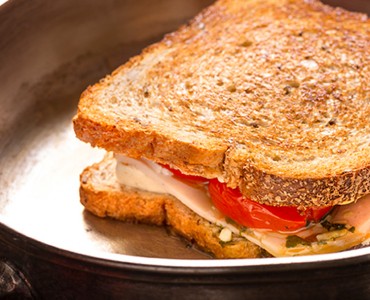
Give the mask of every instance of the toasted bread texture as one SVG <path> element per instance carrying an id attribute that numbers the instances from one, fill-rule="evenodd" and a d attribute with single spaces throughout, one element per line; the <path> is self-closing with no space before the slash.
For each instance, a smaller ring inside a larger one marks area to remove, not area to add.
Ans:
<path id="1" fill-rule="evenodd" d="M 314 0 L 220 0 L 196 16 L 190 23 L 151 46 L 96 84 L 86 89 L 81 97 L 74 123 L 76 135 L 82 140 L 103 148 L 132 157 L 143 157 L 178 168 L 183 172 L 211 178 L 216 177 L 233 187 L 239 187 L 244 195 L 258 202 L 277 206 L 292 205 L 300 207 L 324 206 L 349 203 L 370 192 L 370 90 L 368 86 L 370 75 L 370 23 L 367 16 L 327 6 Z"/>
<path id="2" fill-rule="evenodd" d="M 115 175 L 116 161 L 109 152 L 101 162 L 86 168 L 80 176 L 80 196 L 81 202 L 88 211 L 100 217 L 108 217 L 124 221 L 131 221 L 156 225 L 165 225 L 169 226 L 176 232 L 191 242 L 195 242 L 196 246 L 217 258 L 255 258 L 267 255 L 261 248 L 245 239 L 234 235 L 232 240 L 226 243 L 222 242 L 219 237 L 221 228 L 209 222 L 203 218 L 197 215 L 185 206 L 177 199 L 169 195 L 152 193 L 128 187 L 122 186 L 117 182 Z"/>

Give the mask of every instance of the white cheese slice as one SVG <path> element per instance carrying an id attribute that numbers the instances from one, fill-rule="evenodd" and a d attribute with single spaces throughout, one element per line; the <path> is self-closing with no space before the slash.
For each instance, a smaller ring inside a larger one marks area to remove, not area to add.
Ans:
<path id="1" fill-rule="evenodd" d="M 304 255 L 342 251 L 360 244 L 369 242 L 370 238 L 370 194 L 364 197 L 355 203 L 335 208 L 329 219 L 331 223 L 345 224 L 345 227 L 329 231 L 319 224 L 314 224 L 295 232 L 274 232 L 270 230 L 237 227 L 227 222 L 225 216 L 214 207 L 208 193 L 207 186 L 196 187 L 174 177 L 170 171 L 151 161 L 144 159 L 134 159 L 116 154 L 117 164 L 117 178 L 120 184 L 156 193 L 164 193 L 171 194 L 193 211 L 205 219 L 215 224 L 249 240 L 263 248 L 274 256 L 281 256 Z M 287 244 L 287 238 L 293 236 L 294 243 Z M 314 241 L 309 243 L 299 240 L 309 238 Z"/>

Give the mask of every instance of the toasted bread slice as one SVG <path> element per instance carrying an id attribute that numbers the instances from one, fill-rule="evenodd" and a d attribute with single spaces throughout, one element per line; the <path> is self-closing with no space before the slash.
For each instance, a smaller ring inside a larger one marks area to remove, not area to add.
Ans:
<path id="1" fill-rule="evenodd" d="M 370 78 L 370 23 L 366 15 L 329 7 L 315 0 L 221 0 L 203 11 L 188 24 L 145 50 L 98 83 L 90 87 L 82 94 L 74 124 L 75 132 L 80 139 L 108 150 L 134 157 L 143 157 L 178 168 L 183 172 L 211 178 L 217 177 L 232 187 L 239 187 L 244 195 L 258 202 L 273 205 L 291 205 L 300 207 L 325 206 L 349 203 L 370 192 L 370 92 L 368 85 Z"/>
<path id="2" fill-rule="evenodd" d="M 120 220 L 127 221 L 132 221 L 157 225 L 168 225 L 176 232 L 191 242 L 195 242 L 198 247 L 217 258 L 254 258 L 264 256 L 265 252 L 258 246 L 243 238 L 233 235 L 232 240 L 226 243 L 219 239 L 221 228 L 211 223 L 194 213 L 175 198 L 169 195 L 152 193 L 128 187 L 122 186 L 117 182 L 115 175 L 116 161 L 110 152 L 101 162 L 86 168 L 80 176 L 80 195 L 81 202 L 87 210 L 100 217 L 109 217 Z"/>

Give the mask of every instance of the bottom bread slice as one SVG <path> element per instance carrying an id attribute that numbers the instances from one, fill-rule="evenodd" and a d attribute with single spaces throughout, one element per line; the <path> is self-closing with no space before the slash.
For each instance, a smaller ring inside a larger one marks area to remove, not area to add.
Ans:
<path id="1" fill-rule="evenodd" d="M 171 195 L 154 193 L 120 185 L 117 181 L 115 173 L 116 163 L 112 153 L 108 153 L 102 161 L 86 168 L 82 173 L 80 177 L 80 199 L 86 210 L 100 217 L 108 217 L 123 221 L 132 221 L 136 222 L 156 225 L 169 226 L 177 233 L 196 245 L 199 248 L 217 258 L 255 258 L 265 256 L 265 252 L 260 247 L 241 237 L 233 234 L 232 240 L 224 243 L 219 237 L 222 228 L 208 221 L 196 214 Z"/>

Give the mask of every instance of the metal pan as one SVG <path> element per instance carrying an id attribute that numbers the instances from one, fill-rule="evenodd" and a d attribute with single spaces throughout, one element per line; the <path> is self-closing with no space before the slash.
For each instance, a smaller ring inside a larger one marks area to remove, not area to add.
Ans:
<path id="1" fill-rule="evenodd" d="M 311 299 L 315 297 L 333 299 L 349 296 L 353 299 L 370 299 L 370 247 L 340 253 L 306 257 L 233 260 L 214 260 L 163 228 L 130 224 L 95 217 L 83 210 L 78 197 L 79 174 L 84 167 L 100 159 L 104 153 L 80 142 L 75 138 L 71 124 L 79 96 L 86 86 L 95 82 L 147 45 L 160 39 L 164 33 L 174 30 L 212 1 L 156 0 L 91 1 L 86 0 L 70 1 L 13 0 L 0 6 L 0 215 L 0 297 L 28 299 L 100 299 L 104 297 L 111 299 L 149 298 L 154 299 L 239 299 L 249 297 L 253 299 Z M 369 12 L 369 2 L 360 0 L 348 2 L 332 0 L 330 4 L 342 4 L 353 10 Z"/>

